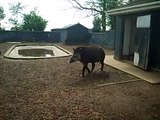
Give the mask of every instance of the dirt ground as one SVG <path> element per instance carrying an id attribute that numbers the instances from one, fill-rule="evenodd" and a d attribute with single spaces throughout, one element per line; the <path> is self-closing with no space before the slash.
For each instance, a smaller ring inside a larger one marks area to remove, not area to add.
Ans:
<path id="1" fill-rule="evenodd" d="M 153 85 L 149 83 L 130 75 L 106 65 L 104 67 L 104 72 L 100 72 L 100 64 L 96 64 L 96 68 L 92 74 L 88 74 L 84 77 L 80 77 L 82 67 L 81 63 L 77 62 L 70 64 L 69 61 L 70 57 L 57 58 L 51 59 L 27 60 L 11 60 L 3 58 L 3 56 L 0 56 L 0 120 L 160 120 L 160 85 Z M 3 54 L 14 44 L 5 43 L 0 43 L 0 50 Z M 137 80 L 140 81 L 104 86 L 98 86 L 106 83 L 111 83 L 119 81 L 126 81 Z M 68 46 L 60 44 L 60 46 L 72 52 L 72 48 L 76 46 Z M 113 54 L 113 51 L 105 48 L 106 54 Z"/>

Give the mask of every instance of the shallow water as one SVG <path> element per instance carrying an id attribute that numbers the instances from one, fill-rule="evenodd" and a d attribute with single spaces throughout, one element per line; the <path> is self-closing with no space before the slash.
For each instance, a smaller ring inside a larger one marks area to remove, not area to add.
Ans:
<path id="1" fill-rule="evenodd" d="M 70 52 L 56 45 L 57 46 L 51 45 L 53 46 L 39 46 L 23 45 L 16 45 L 18 46 L 13 46 L 3 55 L 7 58 L 20 59 L 31 59 L 38 58 L 36 59 L 41 58 L 46 58 L 59 57 L 70 56 L 71 54 Z"/>

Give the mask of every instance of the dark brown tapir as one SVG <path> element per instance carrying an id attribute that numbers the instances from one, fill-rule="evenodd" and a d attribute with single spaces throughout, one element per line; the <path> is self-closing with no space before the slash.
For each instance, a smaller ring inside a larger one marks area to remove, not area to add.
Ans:
<path id="1" fill-rule="evenodd" d="M 89 46 L 85 47 L 78 47 L 75 49 L 73 48 L 74 53 L 73 54 L 73 55 L 70 60 L 70 63 L 72 63 L 76 61 L 80 61 L 83 65 L 82 73 L 82 77 L 83 75 L 84 77 L 85 69 L 87 69 L 88 73 L 93 71 L 95 66 L 96 61 L 97 62 L 100 62 L 101 64 L 101 71 L 103 71 L 104 61 L 105 57 L 105 53 L 103 49 L 101 47 L 95 46 Z M 88 67 L 88 63 L 92 63 L 92 68 L 90 72 L 90 69 Z"/>

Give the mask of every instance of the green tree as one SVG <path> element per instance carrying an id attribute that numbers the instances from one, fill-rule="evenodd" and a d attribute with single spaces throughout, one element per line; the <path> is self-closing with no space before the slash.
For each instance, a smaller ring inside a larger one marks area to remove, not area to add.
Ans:
<path id="1" fill-rule="evenodd" d="M 121 6 L 123 2 L 123 0 L 86 0 L 85 3 L 80 2 L 80 0 L 67 0 L 72 4 L 73 8 L 80 10 L 86 10 L 90 11 L 90 15 L 96 16 L 99 15 L 101 20 L 102 30 L 105 31 L 106 31 L 106 26 L 110 27 L 110 29 L 114 29 L 115 22 L 114 18 L 109 17 L 106 12 L 108 10 Z"/>
<path id="2" fill-rule="evenodd" d="M 1 27 L 1 19 L 2 21 L 5 17 L 4 10 L 2 6 L 0 6 L 0 31 L 5 29 Z"/>
<path id="3" fill-rule="evenodd" d="M 93 26 L 93 27 L 92 31 L 95 32 L 100 32 L 101 30 L 101 19 L 98 17 L 94 17 Z"/>
<path id="4" fill-rule="evenodd" d="M 3 20 L 5 17 L 4 10 L 2 6 L 0 6 L 0 20 Z"/>
<path id="5" fill-rule="evenodd" d="M 47 21 L 37 14 L 36 11 L 32 11 L 28 14 L 24 14 L 22 26 L 22 29 L 28 31 L 44 31 L 44 30 L 46 27 L 48 21 Z"/>
<path id="6" fill-rule="evenodd" d="M 24 6 L 19 2 L 15 2 L 11 4 L 9 4 L 9 10 L 11 13 L 11 18 L 10 16 L 9 21 L 9 22 L 14 26 L 10 29 L 16 31 L 21 30 L 21 22 L 23 14 L 23 9 L 24 11 L 25 6 Z"/>

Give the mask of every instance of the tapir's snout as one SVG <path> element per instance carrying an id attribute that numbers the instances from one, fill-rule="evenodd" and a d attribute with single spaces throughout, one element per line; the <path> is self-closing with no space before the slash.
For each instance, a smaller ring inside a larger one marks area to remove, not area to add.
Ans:
<path id="1" fill-rule="evenodd" d="M 70 59 L 70 63 L 72 63 L 80 60 L 80 55 L 73 55 Z"/>
<path id="2" fill-rule="evenodd" d="M 73 55 L 70 60 L 70 63 L 73 63 L 74 62 L 73 57 Z"/>

